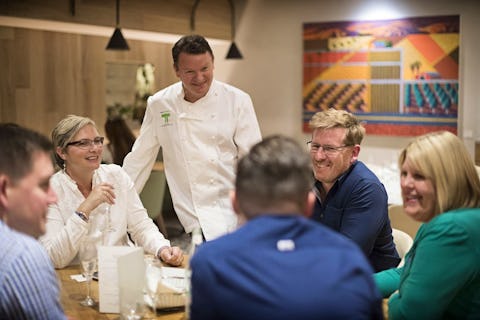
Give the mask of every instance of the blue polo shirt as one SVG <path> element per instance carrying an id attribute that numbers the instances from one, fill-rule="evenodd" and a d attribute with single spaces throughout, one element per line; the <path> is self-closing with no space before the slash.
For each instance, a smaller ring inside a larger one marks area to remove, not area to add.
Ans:
<path id="1" fill-rule="evenodd" d="M 327 194 L 323 203 L 319 196 L 319 190 L 324 187 L 317 180 L 314 188 L 317 198 L 312 219 L 321 223 L 341 233 L 358 244 L 370 262 L 376 272 L 396 267 L 401 260 L 394 245 L 390 223 L 388 216 L 388 198 L 385 188 L 373 172 L 368 169 L 362 162 L 356 161 L 345 173 L 341 175 Z"/>
<path id="2" fill-rule="evenodd" d="M 300 319 L 304 320 L 331 319 L 382 319 L 381 298 L 373 280 L 373 271 L 364 255 L 353 242 L 324 226 L 302 217 L 298 214 L 286 215 L 265 214 L 251 220 L 234 232 L 201 245 L 191 260 L 192 276 L 192 291 L 191 320 L 239 319 L 274 320 Z"/>

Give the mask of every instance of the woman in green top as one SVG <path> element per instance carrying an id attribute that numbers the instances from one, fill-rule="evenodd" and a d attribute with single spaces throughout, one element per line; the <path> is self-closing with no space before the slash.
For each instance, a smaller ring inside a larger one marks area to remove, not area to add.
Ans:
<path id="1" fill-rule="evenodd" d="M 480 207 L 480 181 L 473 163 L 462 141 L 450 132 L 437 132 L 418 137 L 401 152 L 399 159 L 401 175 L 401 187 L 405 213 L 414 219 L 423 222 L 415 238 L 413 246 L 406 256 L 406 263 L 402 268 L 391 269 L 375 274 L 375 280 L 384 297 L 389 297 L 389 319 L 480 319 Z"/>

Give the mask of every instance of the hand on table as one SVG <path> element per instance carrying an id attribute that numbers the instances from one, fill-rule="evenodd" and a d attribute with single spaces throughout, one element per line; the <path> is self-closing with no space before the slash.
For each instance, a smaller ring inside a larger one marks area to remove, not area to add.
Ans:
<path id="1" fill-rule="evenodd" d="M 178 247 L 174 246 L 176 247 L 166 247 L 159 252 L 159 258 L 164 262 L 170 265 L 175 266 L 180 266 L 182 263 L 184 258 L 182 250 Z"/>

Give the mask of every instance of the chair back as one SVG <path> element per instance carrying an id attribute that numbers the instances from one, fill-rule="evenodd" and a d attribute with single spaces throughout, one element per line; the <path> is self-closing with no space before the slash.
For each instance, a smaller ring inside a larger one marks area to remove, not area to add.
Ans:
<path id="1" fill-rule="evenodd" d="M 399 267 L 403 266 L 405 261 L 405 256 L 408 251 L 409 251 L 413 244 L 413 240 L 407 233 L 402 231 L 398 229 L 392 228 L 392 234 L 395 245 L 398 253 L 401 259 L 401 261 L 398 266 Z"/>
<path id="2" fill-rule="evenodd" d="M 163 170 L 153 170 L 150 175 L 142 191 L 139 196 L 150 218 L 155 221 L 163 235 L 167 238 L 167 233 L 165 224 L 163 219 L 162 210 L 166 185 L 166 179 L 165 174 Z"/>
<path id="3" fill-rule="evenodd" d="M 403 208 L 403 205 L 391 205 L 388 207 L 388 211 L 391 227 L 401 230 L 407 233 L 413 240 L 415 237 L 417 232 L 421 225 L 421 223 L 406 215 Z"/>

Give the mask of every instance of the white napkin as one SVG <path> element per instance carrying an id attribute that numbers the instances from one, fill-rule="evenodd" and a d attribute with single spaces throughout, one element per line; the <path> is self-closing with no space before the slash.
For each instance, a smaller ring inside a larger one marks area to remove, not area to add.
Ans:
<path id="1" fill-rule="evenodd" d="M 71 275 L 70 278 L 78 282 L 85 282 L 86 280 L 86 278 L 82 275 L 84 274 L 74 274 L 76 275 Z"/>

